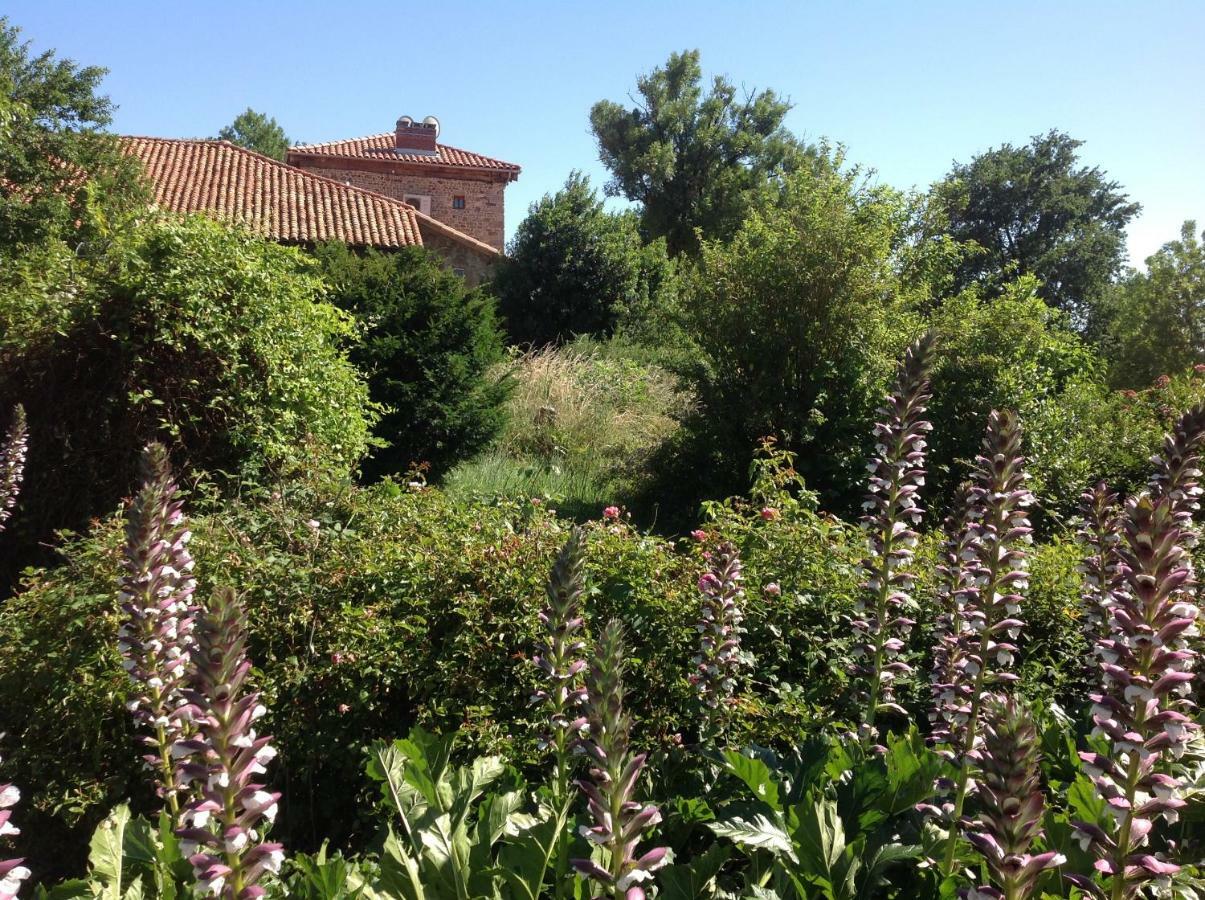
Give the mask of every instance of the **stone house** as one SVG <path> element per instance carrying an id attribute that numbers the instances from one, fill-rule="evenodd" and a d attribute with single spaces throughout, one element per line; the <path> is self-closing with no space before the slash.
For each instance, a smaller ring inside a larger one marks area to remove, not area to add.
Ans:
<path id="1" fill-rule="evenodd" d="M 286 160 L 292 166 L 409 203 L 421 213 L 502 251 L 504 240 L 504 188 L 519 177 L 520 166 L 439 143 L 439 122 L 430 116 L 420 123 L 405 115 L 397 121 L 394 131 L 364 137 L 291 147 Z"/>
<path id="2" fill-rule="evenodd" d="M 354 247 L 371 247 L 386 251 L 408 246 L 426 246 L 472 286 L 490 279 L 501 254 L 502 200 L 499 186 L 490 218 L 496 218 L 499 231 L 496 243 L 489 243 L 431 215 L 430 195 L 412 196 L 413 204 L 400 197 L 351 183 L 350 179 L 329 177 L 326 173 L 289 165 L 222 140 L 121 137 L 122 149 L 141 160 L 155 199 L 161 207 L 181 214 L 200 213 L 243 225 L 266 238 L 286 244 L 311 245 L 327 240 L 340 240 Z M 462 194 L 449 194 L 449 203 Z"/>

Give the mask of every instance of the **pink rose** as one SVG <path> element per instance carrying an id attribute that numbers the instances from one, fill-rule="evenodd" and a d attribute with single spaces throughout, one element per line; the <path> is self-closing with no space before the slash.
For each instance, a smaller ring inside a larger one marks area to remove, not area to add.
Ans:
<path id="1" fill-rule="evenodd" d="M 763 589 L 764 593 L 769 596 L 777 597 L 781 595 L 781 589 L 779 584 L 775 582 L 770 582 Z"/>
<path id="2" fill-rule="evenodd" d="M 699 529 L 691 532 L 690 535 L 694 540 L 701 543 L 707 541 L 708 535 L 706 531 Z"/>
<path id="3" fill-rule="evenodd" d="M 766 521 L 772 521 L 778 519 L 780 516 L 780 512 L 776 508 L 770 507 L 764 507 L 760 512 L 761 518 Z"/>
<path id="4" fill-rule="evenodd" d="M 617 520 L 620 515 L 620 509 L 616 506 L 608 506 L 603 511 L 603 518 L 606 520 Z"/>

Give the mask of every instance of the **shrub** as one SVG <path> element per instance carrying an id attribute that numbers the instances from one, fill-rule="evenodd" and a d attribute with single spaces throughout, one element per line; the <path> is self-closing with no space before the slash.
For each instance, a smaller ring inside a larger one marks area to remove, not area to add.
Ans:
<path id="1" fill-rule="evenodd" d="M 1099 382 L 1103 366 L 1087 345 L 1070 330 L 1066 316 L 1051 308 L 1037 295 L 1032 277 L 1011 283 L 996 299 L 983 300 L 973 290 L 948 299 L 930 315 L 930 322 L 937 336 L 933 380 L 934 390 L 931 471 L 932 494 L 944 502 L 953 496 L 955 486 L 966 477 L 969 465 L 977 451 L 985 419 L 991 409 L 1014 409 L 1025 418 L 1045 404 L 1057 409 L 1072 380 Z M 1074 482 L 1068 495 L 1051 498 L 1060 510 L 1072 509 L 1084 482 Z M 1033 458 L 1032 468 L 1042 470 L 1042 454 L 1027 446 L 1027 455 Z"/>
<path id="2" fill-rule="evenodd" d="M 538 711 L 527 706 L 540 675 L 529 659 L 538 640 L 537 610 L 549 567 L 568 532 L 562 521 L 530 503 L 464 504 L 434 489 L 403 492 L 388 480 L 370 489 L 294 484 L 271 496 L 211 507 L 194 498 L 191 542 L 202 597 L 219 583 L 234 586 L 247 613 L 255 678 L 270 712 L 262 730 L 273 734 L 282 759 L 273 787 L 285 793 L 274 838 L 295 849 L 365 837 L 373 828 L 361 820 L 361 748 L 377 735 L 403 733 L 410 724 L 463 732 L 471 749 L 506 753 L 517 762 L 534 759 Z M 32 574 L 0 618 L 0 714 L 6 726 L 5 776 L 26 786 L 27 852 L 43 873 L 82 865 L 80 832 L 126 796 L 143 810 L 155 804 L 125 704 L 130 690 L 115 643 L 120 611 L 114 587 L 123 533 L 114 518 L 64 546 L 64 566 Z M 747 567 L 746 647 L 760 660 L 758 682 L 734 712 L 730 735 L 780 740 L 829 717 L 840 696 L 844 670 L 822 635 L 841 631 L 832 617 L 851 607 L 854 553 L 844 526 L 815 512 L 808 500 L 776 500 L 784 513 L 771 523 L 743 500 L 719 508 L 712 528 L 738 542 Z M 613 617 L 623 618 L 629 630 L 629 700 L 644 747 L 670 746 L 698 730 L 688 662 L 696 650 L 700 560 L 666 541 L 615 521 L 588 527 L 585 571 L 590 635 Z"/>
<path id="3" fill-rule="evenodd" d="M 317 254 L 333 290 L 333 301 L 356 317 L 362 327 L 360 341 L 352 350 L 352 359 L 367 373 L 372 400 L 386 409 L 374 432 L 383 443 L 363 465 L 369 478 L 402 473 L 423 462 L 439 473 L 485 446 L 499 429 L 508 387 L 506 379 L 487 377 L 489 369 L 502 358 L 503 344 L 492 300 L 479 291 L 471 290 L 436 258 L 418 247 L 390 254 L 370 250 L 361 255 L 338 243 L 320 246 Z"/>
<path id="4" fill-rule="evenodd" d="M 532 205 L 510 245 L 507 259 L 499 269 L 494 285 L 512 342 L 538 347 L 571 339 L 574 335 L 610 336 L 623 319 L 632 330 L 657 318 L 661 307 L 673 304 L 674 277 L 663 240 L 645 246 L 639 232 L 638 217 L 630 211 L 615 213 L 606 211 L 587 178 L 574 171 L 561 189 Z"/>
<path id="5" fill-rule="evenodd" d="M 32 448 L 24 512 L 14 531 L 26 550 L 58 528 L 81 528 L 91 517 L 110 511 L 132 488 L 139 448 L 154 438 L 168 445 L 181 472 L 218 471 L 231 478 L 272 478 L 302 469 L 346 474 L 365 453 L 371 416 L 364 385 L 340 347 L 352 335 L 351 320 L 323 301 L 323 289 L 311 263 L 298 251 L 271 244 L 204 219 L 149 218 L 97 259 L 72 262 L 65 248 L 45 248 L 0 288 L 0 396 L 20 399 L 28 410 Z M 32 266 L 47 261 L 41 273 Z"/>
<path id="6" fill-rule="evenodd" d="M 818 166 L 816 172 L 800 172 L 787 180 L 782 204 L 751 214 L 731 243 L 705 243 L 697 270 L 688 275 L 683 302 L 688 331 L 703 355 L 697 390 L 703 413 L 690 423 L 691 440 L 699 451 L 691 462 L 671 469 L 665 480 L 683 482 L 691 471 L 700 474 L 702 496 L 719 496 L 739 490 L 752 447 L 762 434 L 785 434 L 791 447 L 800 451 L 800 467 L 810 486 L 823 492 L 827 504 L 840 511 L 853 507 L 863 468 L 862 457 L 873 412 L 902 347 L 917 329 L 891 260 L 908 213 L 906 199 L 890 191 L 865 187 L 858 172 L 839 173 Z"/>

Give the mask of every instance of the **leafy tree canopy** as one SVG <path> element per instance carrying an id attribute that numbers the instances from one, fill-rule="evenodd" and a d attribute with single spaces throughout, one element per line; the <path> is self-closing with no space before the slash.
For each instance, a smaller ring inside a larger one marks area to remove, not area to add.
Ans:
<path id="1" fill-rule="evenodd" d="M 281 161 L 285 159 L 291 141 L 276 120 L 249 107 L 235 118 L 231 124 L 222 128 L 219 132 L 219 138 Z"/>
<path id="2" fill-rule="evenodd" d="M 973 242 L 982 252 L 968 255 L 959 268 L 955 289 L 978 285 L 988 294 L 997 293 L 1016 276 L 1031 274 L 1040 279 L 1039 293 L 1047 303 L 1070 314 L 1079 329 L 1095 328 L 1094 309 L 1123 264 L 1126 225 L 1140 210 L 1101 169 L 1078 166 L 1077 150 L 1083 143 L 1053 130 L 1018 148 L 1007 144 L 974 157 L 969 164 L 956 164 L 948 176 L 934 187 L 933 196 L 951 236 L 962 242 Z"/>
<path id="3" fill-rule="evenodd" d="M 111 121 L 113 106 L 109 98 L 96 92 L 107 70 L 56 58 L 53 50 L 34 55 L 18 28 L 0 16 L 0 246 L 26 245 L 73 230 L 84 241 L 96 227 L 103 227 L 117 211 L 139 203 L 145 196 L 137 176 L 138 164 L 121 153 L 114 137 L 101 132 Z"/>
<path id="4" fill-rule="evenodd" d="M 801 451 L 798 467 L 809 483 L 825 491 L 830 508 L 851 502 L 863 476 L 862 451 L 870 420 L 902 346 L 920 329 L 907 288 L 900 281 L 894 252 L 911 214 L 907 198 L 889 189 L 869 187 L 857 171 L 839 173 L 828 167 L 818 173 L 803 170 L 787 178 L 782 203 L 754 211 L 731 242 L 705 242 L 698 267 L 688 278 L 683 311 L 706 368 L 697 381 L 702 416 L 688 427 L 713 458 L 696 462 L 696 479 L 723 478 L 724 482 L 709 486 L 712 497 L 744 479 L 751 449 L 762 435 L 785 433 L 792 449 Z"/>
<path id="5" fill-rule="evenodd" d="M 624 315 L 657 300 L 657 296 L 669 283 L 670 268 L 663 241 L 643 246 L 634 212 L 608 213 L 586 177 L 574 171 L 562 189 L 532 205 L 509 248 L 509 257 L 493 283 L 512 341 L 540 346 L 583 334 L 607 337 Z"/>
<path id="6" fill-rule="evenodd" d="M 672 54 L 665 66 L 638 78 L 636 105 L 630 108 L 606 99 L 595 104 L 589 116 L 603 162 L 613 174 L 606 192 L 641 203 L 644 234 L 649 239 L 665 237 L 671 255 L 699 249 L 695 229 L 700 229 L 705 238 L 729 239 L 738 229 L 750 205 L 771 180 L 794 168 L 804 154 L 802 145 L 782 124 L 791 105 L 770 90 L 742 92 L 720 75 L 714 78 L 709 90 L 704 90 L 698 50 Z"/>
<path id="7" fill-rule="evenodd" d="M 360 320 L 362 335 L 351 357 L 368 377 L 371 398 L 386 409 L 375 431 L 382 444 L 363 465 L 368 478 L 405 473 L 417 464 L 428 464 L 438 473 L 483 448 L 500 429 L 509 386 L 488 370 L 503 358 L 504 345 L 492 298 L 480 291 L 466 289 L 464 282 L 427 251 L 417 247 L 390 254 L 369 251 L 361 256 L 341 244 L 328 243 L 317 249 L 336 303 Z"/>
<path id="8" fill-rule="evenodd" d="M 1110 294 L 1107 311 L 1108 325 L 1104 343 L 1111 363 L 1110 379 L 1117 387 L 1136 388 L 1148 386 L 1161 375 L 1174 375 L 1205 361 L 1205 231 L 1198 240 L 1195 221 L 1186 221 L 1182 227 L 1180 239 L 1168 243 L 1146 260 L 1147 272 L 1131 272 Z"/>

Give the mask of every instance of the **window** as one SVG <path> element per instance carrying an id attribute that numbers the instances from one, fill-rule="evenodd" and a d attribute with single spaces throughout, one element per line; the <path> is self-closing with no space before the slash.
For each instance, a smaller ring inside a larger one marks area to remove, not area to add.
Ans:
<path id="1" fill-rule="evenodd" d="M 461 195 L 455 195 L 452 200 L 452 209 L 462 210 L 465 209 L 466 205 L 465 196 Z"/>
<path id="2" fill-rule="evenodd" d="M 431 197 L 428 195 L 404 195 L 403 200 L 407 203 L 419 210 L 422 214 L 431 215 Z"/>

